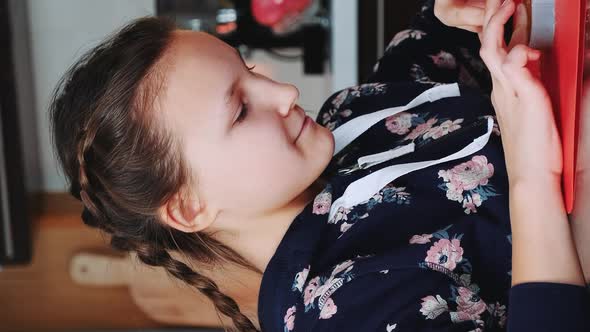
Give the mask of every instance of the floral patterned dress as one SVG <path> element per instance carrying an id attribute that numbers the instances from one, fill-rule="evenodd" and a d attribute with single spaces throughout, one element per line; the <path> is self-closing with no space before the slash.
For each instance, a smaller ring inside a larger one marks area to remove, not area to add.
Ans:
<path id="1" fill-rule="evenodd" d="M 488 119 L 496 120 L 489 96 L 491 89 L 490 76 L 478 55 L 479 43 L 475 34 L 446 27 L 434 17 L 432 6 L 434 0 L 427 0 L 411 26 L 394 37 L 366 83 L 337 92 L 324 103 L 316 121 L 332 130 L 362 115 L 405 104 L 427 89 L 447 83 L 459 82 L 461 96 L 423 104 L 380 121 L 335 155 L 322 176 L 328 183 L 324 189 L 293 221 L 264 272 L 259 297 L 259 319 L 263 331 L 396 331 L 589 331 L 590 298 L 583 287 L 548 283 L 528 283 L 511 287 L 511 233 L 509 217 L 508 183 L 499 128 L 495 125 L 488 143 L 479 151 L 469 156 L 411 172 L 392 181 L 367 200 L 350 208 L 339 209 L 333 218 L 329 218 L 332 203 L 343 194 L 349 184 L 388 166 L 444 157 L 456 152 L 487 131 Z M 365 168 L 358 162 L 361 157 L 402 147 L 414 142 L 413 151 Z"/>

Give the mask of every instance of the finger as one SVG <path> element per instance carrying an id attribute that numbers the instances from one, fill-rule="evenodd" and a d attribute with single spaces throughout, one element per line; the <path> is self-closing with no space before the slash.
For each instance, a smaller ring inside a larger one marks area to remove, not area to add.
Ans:
<path id="1" fill-rule="evenodd" d="M 541 83 L 526 66 L 529 62 L 538 60 L 541 56 L 541 52 L 524 45 L 520 44 L 514 47 L 509 53 L 506 58 L 506 62 L 502 65 L 502 71 L 507 79 L 511 82 L 517 95 L 533 98 L 537 98 L 540 92 L 542 93 L 544 88 Z"/>
<path id="2" fill-rule="evenodd" d="M 514 47 L 507 55 L 506 59 L 506 63 L 513 66 L 520 67 L 525 67 L 531 61 L 535 61 L 539 59 L 541 55 L 541 51 L 531 48 L 523 44 L 519 44 Z"/>
<path id="3" fill-rule="evenodd" d="M 492 16 L 487 26 L 484 27 L 484 43 L 486 43 L 486 47 L 489 47 L 493 51 L 497 49 L 505 47 L 504 34 L 504 26 L 514 12 L 515 6 L 513 0 L 505 0 L 504 4 Z"/>
<path id="4" fill-rule="evenodd" d="M 484 27 L 487 26 L 491 18 L 495 12 L 497 12 L 498 9 L 501 5 L 501 1 L 503 0 L 486 0 L 485 8 L 484 23 Z"/>
<path id="5" fill-rule="evenodd" d="M 515 15 L 514 20 L 514 28 L 512 36 L 509 44 L 508 49 L 511 49 L 518 44 L 527 44 L 527 46 L 529 42 L 528 27 L 528 22 L 529 20 L 527 11 L 525 5 L 521 3 L 517 6 Z"/>

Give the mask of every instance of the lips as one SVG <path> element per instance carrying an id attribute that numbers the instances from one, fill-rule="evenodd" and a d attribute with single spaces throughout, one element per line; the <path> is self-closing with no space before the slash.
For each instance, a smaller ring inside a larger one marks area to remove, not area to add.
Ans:
<path id="1" fill-rule="evenodd" d="M 306 125 L 306 124 L 310 119 L 303 111 L 304 116 L 302 124 L 298 133 L 294 141 L 295 142 L 297 141 L 304 129 Z"/>

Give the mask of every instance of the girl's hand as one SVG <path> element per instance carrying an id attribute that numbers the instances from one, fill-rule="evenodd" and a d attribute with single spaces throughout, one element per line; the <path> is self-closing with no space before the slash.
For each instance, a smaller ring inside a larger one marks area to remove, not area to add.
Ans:
<path id="1" fill-rule="evenodd" d="M 485 0 L 435 0 L 434 11 L 435 16 L 444 24 L 448 26 L 459 28 L 473 32 L 480 33 L 484 22 L 485 6 Z"/>
<path id="2" fill-rule="evenodd" d="M 491 98 L 501 131 L 507 170 L 511 186 L 521 182 L 525 183 L 544 184 L 548 182 L 560 184 L 563 167 L 561 142 L 554 118 L 550 97 L 539 79 L 526 67 L 529 62 L 538 60 L 541 55 L 539 51 L 519 43 L 514 37 L 508 50 L 504 40 L 504 26 L 515 11 L 516 6 L 513 0 L 506 0 L 502 6 L 500 0 L 487 0 L 483 28 L 480 38 L 483 43 L 479 54 L 491 73 L 493 84 Z M 516 21 L 523 22 L 522 16 L 526 16 L 526 9 L 521 4 L 517 12 Z"/>

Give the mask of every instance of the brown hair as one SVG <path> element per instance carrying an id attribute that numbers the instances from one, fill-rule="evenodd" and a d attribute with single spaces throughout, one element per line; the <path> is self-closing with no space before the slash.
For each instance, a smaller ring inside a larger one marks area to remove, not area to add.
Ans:
<path id="1" fill-rule="evenodd" d="M 111 247 L 126 252 L 136 252 L 139 259 L 147 265 L 163 267 L 171 275 L 194 287 L 212 300 L 217 310 L 232 319 L 238 331 L 258 331 L 233 299 L 223 294 L 213 280 L 196 272 L 184 263 L 173 258 L 170 253 L 175 251 L 204 264 L 233 263 L 262 274 L 262 272 L 233 250 L 204 232 L 186 233 L 170 227 L 160 220 L 157 210 L 175 194 L 196 183 L 188 163 L 183 157 L 178 139 L 158 120 L 154 110 L 158 92 L 165 80 L 163 55 L 171 41 L 174 25 L 168 20 L 152 17 L 135 20 L 85 54 L 67 71 L 55 89 L 49 111 L 52 139 L 58 159 L 69 183 L 71 194 L 83 202 L 85 209 L 83 216 L 84 222 L 111 235 Z"/>

